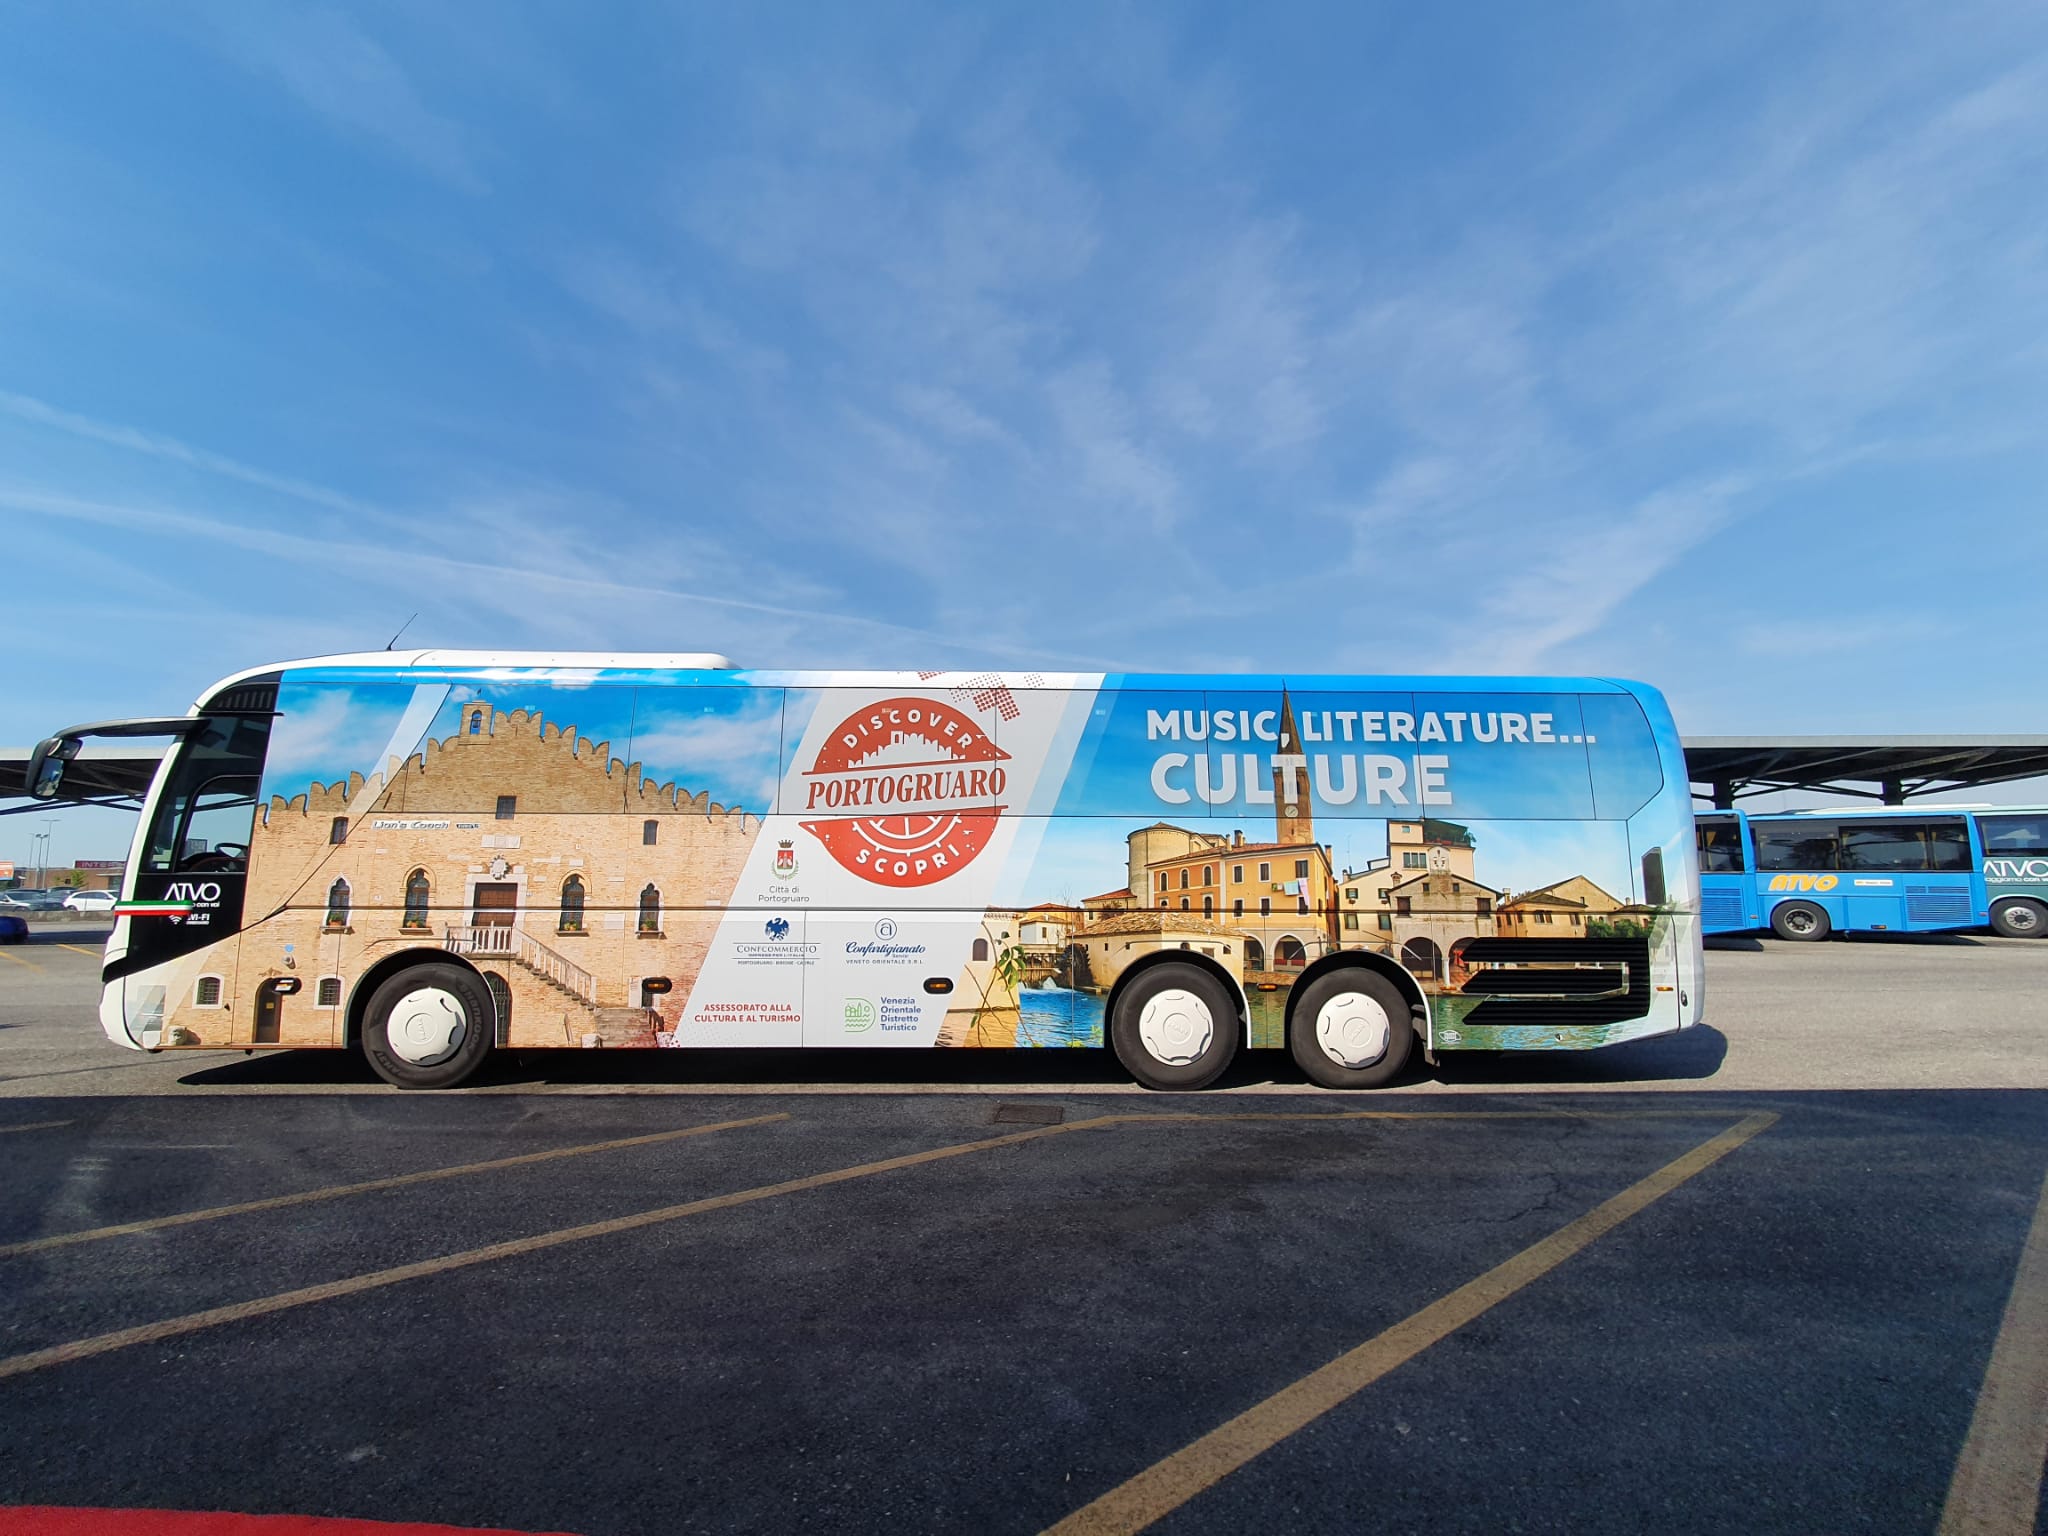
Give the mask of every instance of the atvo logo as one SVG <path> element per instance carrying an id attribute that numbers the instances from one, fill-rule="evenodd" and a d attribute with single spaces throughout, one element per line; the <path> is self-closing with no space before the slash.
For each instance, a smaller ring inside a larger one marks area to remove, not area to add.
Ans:
<path id="1" fill-rule="evenodd" d="M 2048 881 L 2048 858 L 1987 858 L 1984 865 L 1984 873 L 1988 879 L 2010 881 Z"/>
<path id="2" fill-rule="evenodd" d="M 221 887 L 215 882 L 178 881 L 169 884 L 164 900 L 175 902 L 190 902 L 196 905 L 215 905 L 221 900 Z"/>
<path id="3" fill-rule="evenodd" d="M 1768 886 L 1769 891 L 1803 891 L 1826 892 L 1834 890 L 1838 884 L 1838 877 L 1832 874 L 1820 875 L 1804 875 L 1780 874 L 1773 877 Z"/>

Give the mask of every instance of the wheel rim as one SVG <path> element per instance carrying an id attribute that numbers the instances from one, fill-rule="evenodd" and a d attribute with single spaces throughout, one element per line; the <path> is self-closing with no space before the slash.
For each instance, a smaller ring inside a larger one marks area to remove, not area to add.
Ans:
<path id="1" fill-rule="evenodd" d="M 1336 1064 L 1352 1069 L 1367 1067 L 1385 1056 L 1392 1036 L 1392 1021 L 1383 1006 L 1368 994 L 1347 991 L 1329 999 L 1318 1010 L 1315 1022 L 1316 1041 L 1324 1053 Z"/>
<path id="2" fill-rule="evenodd" d="M 1140 1041 L 1151 1056 L 1167 1065 L 1186 1065 L 1199 1059 L 1208 1049 L 1215 1035 L 1215 1021 L 1207 1004 L 1196 993 L 1172 987 L 1149 998 L 1139 1018 L 1138 1031 Z"/>
<path id="3" fill-rule="evenodd" d="M 465 1041 L 469 1028 L 467 1013 L 459 999 L 443 989 L 426 986 L 404 995 L 393 1008 L 386 1025 L 387 1041 L 393 1053 L 412 1066 L 432 1066 L 453 1057 Z"/>
<path id="4" fill-rule="evenodd" d="M 1797 910 L 1787 913 L 1783 922 L 1789 931 L 1802 935 L 1814 931 L 1817 925 L 1812 914 L 1803 910 Z"/>
<path id="5" fill-rule="evenodd" d="M 2036 909 L 2023 905 L 2016 905 L 2005 909 L 2002 915 L 2006 926 L 2015 933 L 2031 933 L 2040 925 L 2041 915 Z"/>

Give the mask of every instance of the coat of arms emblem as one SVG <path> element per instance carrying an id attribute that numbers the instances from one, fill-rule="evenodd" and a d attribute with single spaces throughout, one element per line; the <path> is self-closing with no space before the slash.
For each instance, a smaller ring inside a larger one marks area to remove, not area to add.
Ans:
<path id="1" fill-rule="evenodd" d="M 794 852 L 792 840 L 779 840 L 774 858 L 773 871 L 778 878 L 786 879 L 792 877 L 797 871 L 797 860 Z"/>

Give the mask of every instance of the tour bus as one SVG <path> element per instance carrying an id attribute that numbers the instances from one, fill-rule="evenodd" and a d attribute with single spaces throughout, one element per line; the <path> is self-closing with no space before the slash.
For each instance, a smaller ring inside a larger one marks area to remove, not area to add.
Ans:
<path id="1" fill-rule="evenodd" d="M 1924 807 L 1840 808 L 1751 816 L 1738 811 L 1699 812 L 1696 832 L 1703 932 L 1717 934 L 1768 928 L 1785 940 L 1820 940 L 1835 932 L 1927 932 L 1989 925 L 2008 937 L 2048 933 L 2048 813 L 2039 810 L 1929 805 Z"/>
<path id="2" fill-rule="evenodd" d="M 1666 705 L 1652 688 L 1598 679 L 747 671 L 710 655 L 569 655 L 420 651 L 340 656 L 261 667 L 223 680 L 185 716 L 77 726 L 42 743 L 29 768 L 35 795 L 60 797 L 65 765 L 93 735 L 172 737 L 141 818 L 106 955 L 100 1020 L 114 1044 L 145 1050 L 355 1047 L 395 1086 L 445 1088 L 467 1080 L 493 1048 L 1112 1047 L 1136 1080 L 1160 1090 L 1205 1086 L 1244 1048 L 1286 1048 L 1317 1084 L 1364 1089 L 1395 1079 L 1413 1052 L 1590 1047 L 1683 1029 L 1701 1017 L 1701 950 L 1689 781 Z"/>

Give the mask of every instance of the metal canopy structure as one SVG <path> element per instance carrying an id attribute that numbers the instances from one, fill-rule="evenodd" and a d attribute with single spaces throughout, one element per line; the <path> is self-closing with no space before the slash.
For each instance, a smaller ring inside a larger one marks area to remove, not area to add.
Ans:
<path id="1" fill-rule="evenodd" d="M 1689 738 L 1683 743 L 1689 777 L 1697 795 L 1720 809 L 1731 809 L 1740 798 L 1785 790 L 1815 791 L 1897 805 L 1916 795 L 1947 792 L 2048 775 L 2048 735 L 1917 736 L 1763 737 Z"/>
<path id="2" fill-rule="evenodd" d="M 154 777 L 164 749 L 154 745 L 86 744 L 68 764 L 61 796 L 47 801 L 29 797 L 25 774 L 31 754 L 31 748 L 0 748 L 0 816 L 52 810 L 75 805 L 104 805 L 137 810 Z"/>

